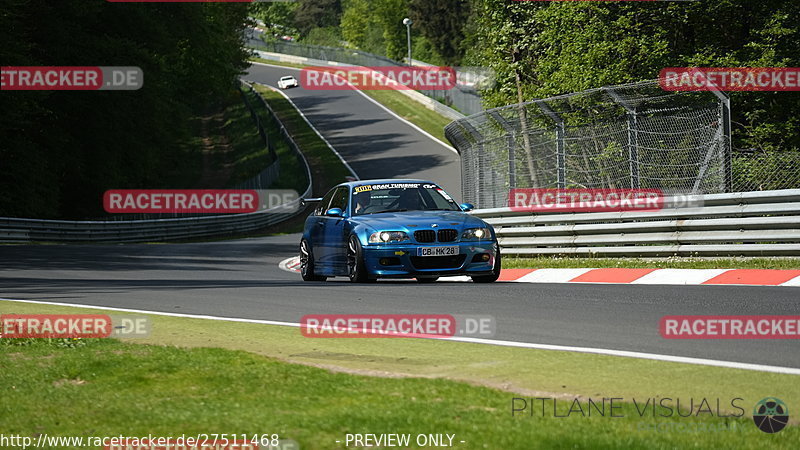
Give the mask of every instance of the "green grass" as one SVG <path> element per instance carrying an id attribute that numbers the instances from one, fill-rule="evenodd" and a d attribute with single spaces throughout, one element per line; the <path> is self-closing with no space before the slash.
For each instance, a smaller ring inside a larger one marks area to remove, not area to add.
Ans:
<path id="1" fill-rule="evenodd" d="M 444 133 L 444 127 L 453 121 L 425 107 L 399 92 L 392 90 L 363 90 L 362 92 L 385 106 L 396 114 L 414 124 L 440 140 L 447 143 Z M 273 61 L 259 58 L 252 58 L 253 61 L 269 64 L 297 68 L 301 68 L 306 66 L 296 64 Z"/>
<path id="2" fill-rule="evenodd" d="M 302 448 L 342 448 L 331 441 L 344 438 L 344 432 L 456 432 L 467 448 L 567 448 L 638 448 L 727 447 L 752 448 L 765 444 L 788 448 L 798 437 L 796 426 L 770 437 L 756 430 L 749 419 L 735 421 L 742 431 L 696 432 L 657 432 L 653 427 L 717 427 L 725 421 L 702 414 L 700 419 L 639 417 L 630 404 L 626 405 L 627 418 L 510 416 L 510 404 L 512 397 L 612 398 L 645 400 L 649 398 L 711 399 L 714 410 L 719 397 L 723 414 L 738 412 L 726 406 L 732 397 L 748 413 L 759 399 L 774 395 L 791 406 L 800 404 L 799 376 L 629 358 L 418 339 L 313 339 L 301 337 L 298 328 L 148 315 L 152 322 L 152 335 L 135 342 L 152 346 L 94 347 L 113 344 L 91 342 L 87 347 L 29 350 L 22 347 L 0 348 L 0 366 L 16 368 L 0 373 L 0 386 L 17 386 L 0 406 L 0 433 L 36 428 L 66 435 L 83 426 L 103 431 L 120 425 L 114 415 L 134 397 L 142 397 L 145 406 L 123 415 L 132 432 L 147 428 L 169 436 L 191 431 L 222 432 L 218 427 L 252 433 L 268 428 L 300 442 Z M 100 309 L 0 302 L 0 313 L 34 314 L 79 313 L 107 313 Z M 85 395 L 101 400 L 94 415 L 80 402 L 72 410 L 79 415 L 53 418 L 67 402 L 83 401 Z M 62 353 L 77 355 L 58 363 Z M 41 415 L 42 403 L 51 414 Z M 249 352 L 230 354 L 219 349 Z M 355 375 L 380 375 L 380 379 Z"/>
<path id="3" fill-rule="evenodd" d="M 234 151 L 229 155 L 232 165 L 232 173 L 228 185 L 235 185 L 258 175 L 262 170 L 270 165 L 273 161 L 267 148 L 259 135 L 257 126 L 249 110 L 239 94 L 225 109 L 223 131 Z M 246 94 L 249 98 L 250 104 L 257 108 L 257 97 L 252 94 Z"/>
<path id="4" fill-rule="evenodd" d="M 0 433 L 25 435 L 44 434 L 62 436 L 153 436 L 175 437 L 185 434 L 216 433 L 279 434 L 282 439 L 296 440 L 302 449 L 343 448 L 346 433 L 454 433 L 456 448 L 557 448 L 754 448 L 790 448 L 800 440 L 800 429 L 794 425 L 773 436 L 758 431 L 749 418 L 724 419 L 703 414 L 686 418 L 665 418 L 641 417 L 632 403 L 623 403 L 614 413 L 625 417 L 598 416 L 588 417 L 575 413 L 567 417 L 554 417 L 551 399 L 543 415 L 538 408 L 532 416 L 524 414 L 511 415 L 511 401 L 516 395 L 499 390 L 446 380 L 368 377 L 327 371 L 319 368 L 281 362 L 247 352 L 208 348 L 185 349 L 168 346 L 137 345 L 111 340 L 90 340 L 84 345 L 64 349 L 45 342 L 0 346 L 0 362 L 15 369 L 0 371 L 0 384 L 6 387 L 0 407 Z M 716 432 L 656 432 L 651 429 L 658 425 L 713 428 Z M 560 399 L 557 415 L 566 415 L 572 399 Z"/>
<path id="5" fill-rule="evenodd" d="M 246 88 L 244 88 L 245 94 L 259 117 L 263 126 L 267 132 L 268 138 L 275 150 L 276 155 L 280 163 L 280 169 L 278 179 L 268 188 L 273 189 L 293 189 L 302 195 L 308 185 L 308 179 L 304 164 L 297 154 L 293 151 L 280 132 L 278 124 L 272 120 L 268 110 L 263 104 L 259 98 L 259 94 Z"/>
<path id="6" fill-rule="evenodd" d="M 303 152 L 311 167 L 315 191 L 317 195 L 323 194 L 331 187 L 339 183 L 346 181 L 346 177 L 351 175 L 339 158 L 333 153 L 327 145 L 303 119 L 293 105 L 280 94 L 265 86 L 255 85 L 256 90 L 270 105 L 295 141 Z"/>
<path id="7" fill-rule="evenodd" d="M 273 65 L 287 67 L 302 69 L 308 65 L 290 63 L 265 59 L 257 57 L 253 57 L 249 60 L 256 62 Z"/>
<path id="8" fill-rule="evenodd" d="M 765 258 L 761 257 L 708 258 L 696 257 L 640 258 L 600 258 L 556 257 L 519 258 L 504 256 L 503 261 L 503 268 L 659 268 L 702 269 L 726 268 L 739 269 L 800 269 L 800 258 L 786 257 Z"/>

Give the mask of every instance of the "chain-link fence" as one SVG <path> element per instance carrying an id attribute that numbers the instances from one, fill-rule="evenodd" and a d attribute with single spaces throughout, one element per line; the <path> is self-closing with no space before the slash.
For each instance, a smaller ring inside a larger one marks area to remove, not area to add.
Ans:
<path id="1" fill-rule="evenodd" d="M 385 57 L 353 49 L 338 48 L 278 41 L 265 42 L 251 38 L 248 42 L 251 47 L 268 52 L 285 54 L 326 61 L 334 61 L 354 65 L 371 67 L 390 66 L 404 66 L 404 64 Z M 466 72 L 460 71 L 456 68 L 458 84 L 452 89 L 446 90 L 420 90 L 419 92 L 444 104 L 466 115 L 475 114 L 484 110 L 477 88 L 493 82 L 493 77 L 488 76 L 484 71 Z M 478 79 L 478 86 L 474 85 Z"/>
<path id="2" fill-rule="evenodd" d="M 646 188 L 660 189 L 668 193 L 707 193 L 728 192 L 732 190 L 729 101 L 724 94 L 717 92 L 668 92 L 661 89 L 655 80 L 631 84 L 607 87 L 494 109 L 456 121 L 446 127 L 446 136 L 461 153 L 464 200 L 483 208 L 507 206 L 508 191 L 513 188 Z"/>

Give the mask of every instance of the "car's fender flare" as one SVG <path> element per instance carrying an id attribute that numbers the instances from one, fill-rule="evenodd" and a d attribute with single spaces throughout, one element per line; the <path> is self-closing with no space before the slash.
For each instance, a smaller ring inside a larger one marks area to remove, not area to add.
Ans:
<path id="1" fill-rule="evenodd" d="M 349 234 L 355 235 L 359 240 L 363 248 L 369 245 L 368 239 L 371 233 L 375 231 L 370 227 L 366 225 L 358 223 L 354 224 L 351 221 L 351 228 Z"/>

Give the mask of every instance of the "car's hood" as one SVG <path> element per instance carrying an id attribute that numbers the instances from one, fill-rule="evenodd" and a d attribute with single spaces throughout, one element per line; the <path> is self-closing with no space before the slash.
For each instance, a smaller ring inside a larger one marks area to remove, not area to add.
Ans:
<path id="1" fill-rule="evenodd" d="M 434 224 L 440 229 L 449 228 L 462 229 L 487 226 L 481 219 L 460 211 L 409 211 L 405 212 L 384 213 L 361 215 L 352 217 L 350 221 L 362 224 L 376 231 L 401 231 L 412 232 L 418 229 L 431 229 Z"/>

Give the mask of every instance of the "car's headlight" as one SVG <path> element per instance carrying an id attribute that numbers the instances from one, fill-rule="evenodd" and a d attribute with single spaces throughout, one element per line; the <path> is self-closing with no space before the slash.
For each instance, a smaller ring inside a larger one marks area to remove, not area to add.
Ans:
<path id="1" fill-rule="evenodd" d="M 409 238 L 406 232 L 400 231 L 382 231 L 380 232 L 376 232 L 371 234 L 368 240 L 369 243 L 374 244 L 397 242 L 409 241 Z"/>
<path id="2" fill-rule="evenodd" d="M 472 228 L 464 230 L 462 234 L 462 240 L 474 240 L 491 239 L 491 231 L 487 228 Z"/>

